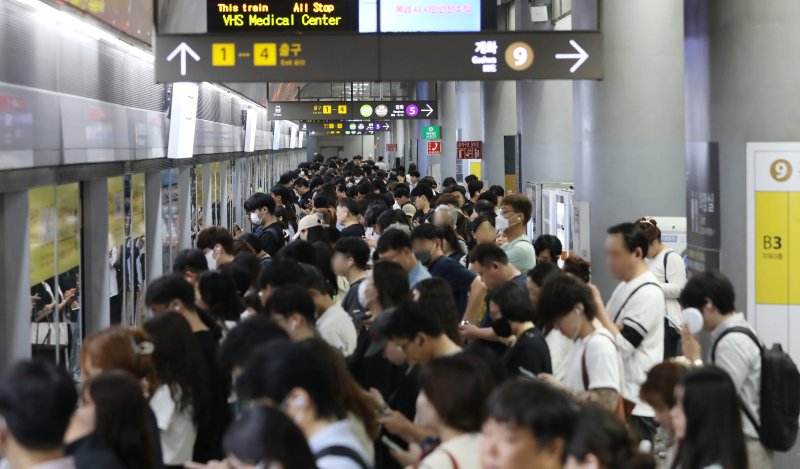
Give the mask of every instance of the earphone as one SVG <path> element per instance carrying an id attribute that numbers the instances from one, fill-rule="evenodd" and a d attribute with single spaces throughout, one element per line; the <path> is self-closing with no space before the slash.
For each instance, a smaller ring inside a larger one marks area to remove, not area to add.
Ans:
<path id="1" fill-rule="evenodd" d="M 298 395 L 293 399 L 292 404 L 298 407 L 305 406 L 306 402 L 304 396 L 300 395 Z"/>
<path id="2" fill-rule="evenodd" d="M 290 328 L 293 332 L 296 329 L 298 325 L 298 321 L 296 319 L 292 319 L 290 323 Z"/>

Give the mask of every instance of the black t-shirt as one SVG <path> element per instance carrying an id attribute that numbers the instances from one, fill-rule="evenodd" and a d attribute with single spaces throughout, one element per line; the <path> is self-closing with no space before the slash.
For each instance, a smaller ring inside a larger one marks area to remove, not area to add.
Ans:
<path id="1" fill-rule="evenodd" d="M 552 370 L 551 359 L 548 346 L 542 333 L 538 328 L 534 327 L 524 332 L 511 347 L 509 347 L 503 357 L 503 363 L 510 376 L 526 376 L 529 374 L 536 376 L 542 373 L 547 373 L 552 374 Z"/>
<path id="2" fill-rule="evenodd" d="M 193 453 L 193 461 L 205 463 L 213 459 L 220 459 L 224 457 L 222 450 L 222 437 L 227 426 L 231 420 L 231 413 L 227 401 L 229 387 L 229 379 L 220 372 L 217 362 L 218 350 L 218 343 L 210 330 L 193 332 L 193 336 L 200 347 L 205 362 L 207 366 L 211 401 L 208 410 L 209 417 L 205 423 L 199 426 Z"/>
<path id="3" fill-rule="evenodd" d="M 467 269 L 457 261 L 447 256 L 442 256 L 428 266 L 428 270 L 431 276 L 445 279 L 450 286 L 454 296 L 459 317 L 462 317 L 466 308 L 469 291 L 473 282 L 476 277 L 475 273 Z"/>
<path id="4" fill-rule="evenodd" d="M 283 225 L 279 222 L 274 222 L 273 224 L 261 229 L 257 235 L 261 241 L 265 251 L 271 256 L 274 257 L 280 248 L 285 245 L 285 240 L 283 230 Z"/>
<path id="5" fill-rule="evenodd" d="M 361 238 L 365 236 L 365 231 L 363 226 L 359 223 L 355 223 L 351 225 L 346 227 L 341 230 L 341 237 L 356 237 Z"/>
<path id="6" fill-rule="evenodd" d="M 478 342 L 489 348 L 500 356 L 504 355 L 507 348 L 505 345 L 499 342 L 481 340 Z M 491 293 L 490 291 L 486 298 L 486 313 L 479 326 L 480 328 L 492 327 L 494 322 L 491 317 L 490 313 L 489 304 L 491 300 Z M 526 275 L 521 273 L 521 274 L 511 279 L 510 281 L 517 285 L 527 294 L 527 279 Z"/>
<path id="7" fill-rule="evenodd" d="M 351 356 L 347 358 L 348 366 L 354 378 L 364 390 L 374 388 L 381 392 L 385 400 L 395 391 L 404 377 L 406 368 L 392 364 L 381 353 L 368 357 L 364 355 L 372 342 L 367 331 L 362 331 L 358 337 L 356 349 Z"/>

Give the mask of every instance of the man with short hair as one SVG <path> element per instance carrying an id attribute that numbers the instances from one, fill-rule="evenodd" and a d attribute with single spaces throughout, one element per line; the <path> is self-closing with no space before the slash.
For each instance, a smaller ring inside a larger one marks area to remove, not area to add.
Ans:
<path id="1" fill-rule="evenodd" d="M 476 179 L 471 181 L 467 185 L 467 190 L 470 200 L 473 204 L 477 202 L 479 196 L 484 190 L 484 185 L 482 181 Z"/>
<path id="2" fill-rule="evenodd" d="M 281 258 L 266 265 L 262 270 L 259 279 L 260 296 L 262 304 L 266 304 L 271 295 L 279 288 L 291 284 L 302 284 L 305 272 L 302 266 L 297 262 L 291 259 Z"/>
<path id="3" fill-rule="evenodd" d="M 510 263 L 506 253 L 499 247 L 493 244 L 478 244 L 469 255 L 469 264 L 472 271 L 479 275 L 481 280 L 489 291 L 487 297 L 491 297 L 492 291 L 507 282 L 512 282 L 527 293 L 527 281 L 526 276 Z M 506 347 L 497 340 L 499 340 L 492 330 L 493 322 L 491 315 L 487 313 L 477 326 L 470 324 L 461 326 L 462 335 L 467 339 L 480 339 L 488 347 L 501 356 L 504 352 Z M 487 302 L 487 312 L 489 307 Z"/>
<path id="4" fill-rule="evenodd" d="M 201 274 L 208 271 L 208 262 L 202 251 L 198 249 L 185 249 L 180 251 L 173 262 L 172 271 L 183 276 L 186 281 L 196 288 Z"/>
<path id="5" fill-rule="evenodd" d="M 415 170 L 412 170 L 407 173 L 410 178 L 411 181 L 410 188 L 412 190 L 416 187 L 420 179 L 420 175 L 419 171 Z"/>
<path id="6" fill-rule="evenodd" d="M 275 200 L 269 195 L 259 192 L 250 196 L 244 203 L 244 208 L 251 223 L 258 227 L 255 233 L 261 240 L 263 248 L 270 256 L 274 257 L 277 252 L 285 243 L 285 239 L 283 231 L 283 226 L 274 214 L 276 207 Z"/>
<path id="7" fill-rule="evenodd" d="M 170 311 L 178 312 L 186 319 L 193 332 L 209 331 L 209 328 L 200 317 L 195 302 L 195 289 L 180 274 L 173 273 L 159 277 L 151 282 L 145 292 L 145 304 L 154 315 Z"/>
<path id="8" fill-rule="evenodd" d="M 709 354 L 712 364 L 724 370 L 730 375 L 739 396 L 740 403 L 746 410 L 741 417 L 747 447 L 749 467 L 755 469 L 772 467 L 770 454 L 760 441 L 759 435 L 753 423 L 760 426 L 762 364 L 760 343 L 755 342 L 745 331 L 755 332 L 742 313 L 737 313 L 735 305 L 735 293 L 732 283 L 720 272 L 704 272 L 690 279 L 682 290 L 679 301 L 683 308 L 695 308 L 701 312 L 703 319 L 703 330 L 710 333 L 710 342 L 713 352 Z M 681 340 L 683 355 L 697 364 L 703 364 L 700 344 L 686 326 L 681 334 Z M 741 330 L 731 330 L 734 328 L 744 328 Z"/>
<path id="9" fill-rule="evenodd" d="M 378 156 L 375 165 L 378 169 L 385 171 L 387 169 L 387 165 L 384 160 L 384 156 Z"/>
<path id="10" fill-rule="evenodd" d="M 433 212 L 431 204 L 434 197 L 433 190 L 427 184 L 421 183 L 416 186 L 410 193 L 411 199 L 417 211 L 418 216 L 417 223 L 420 224 L 430 220 L 433 216 Z"/>
<path id="11" fill-rule="evenodd" d="M 341 305 L 353 320 L 358 332 L 362 329 L 363 320 L 366 313 L 359 301 L 358 293 L 360 285 L 366 277 L 366 273 L 370 256 L 370 248 L 363 239 L 352 237 L 345 237 L 339 239 L 336 243 L 331 263 L 334 274 L 346 277 L 349 287 L 342 300 Z"/>
<path id="12" fill-rule="evenodd" d="M 395 190 L 393 194 L 395 199 L 395 209 L 401 209 L 407 204 L 411 203 L 410 192 L 409 188 L 404 185 L 399 185 Z"/>
<path id="13" fill-rule="evenodd" d="M 481 454 L 482 467 L 510 469 L 545 468 L 559 469 L 563 467 L 566 447 L 572 437 L 577 422 L 578 408 L 566 394 L 546 384 L 532 380 L 512 380 L 497 388 L 488 400 L 488 410 L 482 433 Z"/>
<path id="14" fill-rule="evenodd" d="M 198 233 L 196 241 L 197 249 L 202 251 L 206 259 L 208 270 L 214 270 L 224 264 L 232 262 L 234 258 L 233 236 L 224 228 L 217 226 L 212 226 L 203 229 Z"/>
<path id="15" fill-rule="evenodd" d="M 354 165 L 359 168 L 362 166 L 363 161 L 363 157 L 360 155 L 355 155 L 352 160 Z"/>
<path id="16" fill-rule="evenodd" d="M 489 187 L 488 192 L 490 192 L 496 197 L 498 205 L 502 205 L 502 202 L 505 196 L 505 189 L 501 186 L 497 185 L 493 185 Z"/>
<path id="17" fill-rule="evenodd" d="M 388 229 L 380 235 L 376 248 L 376 253 L 381 260 L 394 262 L 402 266 L 404 270 L 408 273 L 408 279 L 409 287 L 413 289 L 416 284 L 421 281 L 431 277 L 431 275 L 422 263 L 420 263 L 413 253 L 411 240 L 408 234 L 399 229 Z"/>
<path id="18" fill-rule="evenodd" d="M 74 384 L 67 374 L 50 362 L 28 360 L 16 363 L 0 379 L 0 455 L 5 457 L 10 469 L 76 469 L 74 458 L 64 456 L 64 437 L 77 403 L 78 397 Z"/>
<path id="19" fill-rule="evenodd" d="M 355 200 L 347 198 L 338 200 L 336 214 L 338 224 L 342 225 L 341 233 L 341 237 L 352 237 L 363 238 L 365 235 L 364 227 L 359 223 L 358 216 L 360 212 L 359 209 L 359 205 Z"/>
<path id="20" fill-rule="evenodd" d="M 517 193 L 504 197 L 499 215 L 494 222 L 498 232 L 502 232 L 507 242 L 501 246 L 506 253 L 510 262 L 519 270 L 524 273 L 533 268 L 536 263 L 536 253 L 527 235 L 527 224 L 531 217 L 532 209 L 532 204 L 526 195 Z"/>
<path id="21" fill-rule="evenodd" d="M 346 357 L 351 355 L 357 346 L 357 334 L 353 321 L 340 304 L 335 303 L 332 298 L 330 288 L 316 268 L 309 265 L 304 266 L 305 272 L 304 284 L 314 303 L 316 318 L 315 325 L 321 338 L 333 347 L 338 350 Z"/>
<path id="22" fill-rule="evenodd" d="M 612 275 L 621 282 L 614 291 L 604 310 L 598 291 L 594 289 L 599 312 L 598 317 L 604 326 L 615 336 L 619 352 L 623 360 L 624 372 L 623 397 L 635 405 L 628 423 L 641 440 L 654 441 L 656 430 L 654 409 L 640 399 L 640 388 L 649 370 L 663 360 L 664 319 L 666 312 L 664 294 L 657 279 L 650 271 L 646 263 L 649 242 L 642 230 L 632 223 L 623 223 L 607 229 L 606 255 Z"/>
<path id="23" fill-rule="evenodd" d="M 446 335 L 439 317 L 424 310 L 419 304 L 414 302 L 405 302 L 379 322 L 380 333 L 390 341 L 389 346 L 394 346 L 403 352 L 411 365 L 423 365 L 438 357 L 453 355 L 461 352 L 462 348 Z"/>
<path id="24" fill-rule="evenodd" d="M 431 224 L 424 224 L 417 227 L 412 231 L 411 236 L 413 251 L 427 268 L 432 277 L 438 277 L 447 281 L 451 288 L 455 299 L 458 316 L 468 318 L 477 316 L 481 310 L 481 306 L 486 290 L 481 281 L 475 273 L 465 268 L 461 263 L 450 257 L 444 255 L 442 248 L 443 236 L 441 229 Z"/>
<path id="25" fill-rule="evenodd" d="M 315 326 L 315 307 L 314 302 L 307 290 L 302 285 L 285 285 L 273 293 L 265 304 L 265 310 L 271 319 L 286 332 L 291 340 L 296 342 L 315 337 L 317 333 Z"/>

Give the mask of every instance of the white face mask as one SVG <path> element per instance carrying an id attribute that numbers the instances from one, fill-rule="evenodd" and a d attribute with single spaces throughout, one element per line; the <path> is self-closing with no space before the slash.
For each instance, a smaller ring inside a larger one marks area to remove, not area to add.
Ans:
<path id="1" fill-rule="evenodd" d="M 367 283 L 367 279 L 365 279 L 359 284 L 358 291 L 358 298 L 360 305 L 364 308 L 368 307 L 369 300 L 366 295 L 366 291 L 368 286 Z"/>
<path id="2" fill-rule="evenodd" d="M 497 216 L 495 222 L 495 228 L 496 228 L 498 232 L 502 232 L 509 228 L 510 225 L 509 220 L 502 216 Z"/>
<path id="3" fill-rule="evenodd" d="M 250 215 L 250 219 L 251 223 L 255 225 L 259 225 L 261 224 L 261 220 L 257 212 L 252 212 Z"/>
<path id="4" fill-rule="evenodd" d="M 208 265 L 209 270 L 216 270 L 217 265 L 216 264 L 216 260 L 214 256 L 214 253 L 213 248 L 212 250 L 205 254 L 205 255 Z"/>

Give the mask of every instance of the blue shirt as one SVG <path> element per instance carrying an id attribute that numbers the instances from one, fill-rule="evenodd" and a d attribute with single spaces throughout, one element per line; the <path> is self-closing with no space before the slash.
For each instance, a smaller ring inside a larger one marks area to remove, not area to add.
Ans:
<path id="1" fill-rule="evenodd" d="M 466 308 L 469 291 L 473 282 L 476 277 L 475 273 L 470 271 L 454 259 L 446 256 L 442 256 L 428 266 L 428 270 L 433 277 L 442 278 L 446 280 L 450 286 L 454 296 L 459 317 L 462 317 Z"/>
<path id="2" fill-rule="evenodd" d="M 412 288 L 419 282 L 426 279 L 431 278 L 431 275 L 425 267 L 418 261 L 413 268 L 408 272 L 408 279 L 409 287 Z"/>

